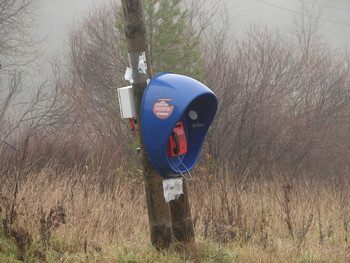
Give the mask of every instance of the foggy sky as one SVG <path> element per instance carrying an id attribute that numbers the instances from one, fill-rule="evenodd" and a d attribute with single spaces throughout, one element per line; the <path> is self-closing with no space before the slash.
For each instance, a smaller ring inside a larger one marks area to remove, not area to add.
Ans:
<path id="1" fill-rule="evenodd" d="M 232 16 L 231 15 L 232 20 L 231 21 L 237 34 L 242 34 L 246 28 L 253 24 L 267 25 L 270 29 L 277 28 L 287 33 L 293 30 L 296 17 L 301 14 L 301 3 L 297 0 L 227 0 Z M 328 43 L 334 48 L 345 50 L 350 48 L 350 0 L 316 0 L 311 2 L 313 2 L 315 15 L 320 14 L 320 32 Z"/>
<path id="2" fill-rule="evenodd" d="M 43 48 L 47 57 L 53 54 L 61 55 L 63 51 L 63 47 L 67 43 L 69 27 L 73 22 L 82 18 L 88 11 L 92 7 L 109 1 L 107 0 L 37 0 L 38 7 L 37 26 L 34 31 L 34 34 L 47 37 L 43 44 Z M 254 24 L 265 25 L 272 29 L 278 28 L 287 34 L 293 30 L 293 25 L 295 18 L 300 12 L 300 2 L 297 0 L 225 0 L 228 7 L 232 32 L 237 37 L 241 37 L 249 26 Z M 315 0 L 315 9 L 321 13 L 321 32 L 331 47 L 343 50 L 350 48 L 350 0 Z"/>

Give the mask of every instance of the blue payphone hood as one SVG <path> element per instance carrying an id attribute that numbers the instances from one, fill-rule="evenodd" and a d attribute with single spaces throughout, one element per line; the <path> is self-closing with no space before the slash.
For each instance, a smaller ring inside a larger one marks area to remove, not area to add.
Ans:
<path id="1" fill-rule="evenodd" d="M 152 78 L 143 95 L 141 107 L 141 129 L 144 142 L 147 153 L 153 165 L 160 175 L 166 178 L 178 177 L 180 173 L 185 173 L 193 168 L 198 160 L 205 137 L 217 111 L 218 104 L 217 97 L 210 89 L 200 82 L 189 77 L 184 76 L 171 73 L 161 73 Z M 174 127 L 178 121 L 182 121 L 185 130 L 187 142 L 187 153 L 177 157 L 170 157 L 167 153 L 167 147 L 170 135 Z"/>

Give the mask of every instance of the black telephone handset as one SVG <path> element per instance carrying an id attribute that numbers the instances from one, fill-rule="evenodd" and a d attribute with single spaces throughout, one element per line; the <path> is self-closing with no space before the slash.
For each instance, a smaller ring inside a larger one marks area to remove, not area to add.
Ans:
<path id="1" fill-rule="evenodd" d="M 173 149 L 173 153 L 176 155 L 178 155 L 180 151 L 179 139 L 178 135 L 174 132 L 172 132 L 171 135 L 174 139 L 175 141 L 175 147 Z"/>

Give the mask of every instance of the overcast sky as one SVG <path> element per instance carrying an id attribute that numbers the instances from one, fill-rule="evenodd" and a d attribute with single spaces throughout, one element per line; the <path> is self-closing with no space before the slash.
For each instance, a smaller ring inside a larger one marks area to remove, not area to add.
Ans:
<path id="1" fill-rule="evenodd" d="M 55 54 L 61 54 L 64 44 L 67 43 L 68 29 L 73 22 L 86 14 L 90 8 L 109 1 L 110 0 L 37 0 L 38 6 L 37 27 L 34 33 L 40 36 L 48 35 L 44 45 L 44 50 L 47 55 Z M 230 16 L 233 32 L 237 37 L 241 36 L 248 27 L 253 24 L 257 24 L 266 25 L 271 28 L 279 28 L 285 32 L 290 32 L 293 28 L 293 23 L 297 14 L 300 12 L 300 2 L 297 0 L 226 0 L 230 11 Z M 340 49 L 350 49 L 350 0 L 315 0 L 315 6 L 321 13 L 321 22 L 322 26 L 321 30 L 327 40 L 332 47 Z"/>
<path id="2" fill-rule="evenodd" d="M 237 31 L 243 30 L 251 24 L 261 24 L 266 25 L 271 28 L 278 28 L 284 31 L 292 32 L 293 28 L 293 24 L 296 18 L 301 13 L 301 3 L 297 0 L 227 0 L 232 16 L 232 21 Z M 320 17 L 321 32 L 332 47 L 343 49 L 350 48 L 350 0 L 313 0 L 316 16 L 319 11 Z"/>

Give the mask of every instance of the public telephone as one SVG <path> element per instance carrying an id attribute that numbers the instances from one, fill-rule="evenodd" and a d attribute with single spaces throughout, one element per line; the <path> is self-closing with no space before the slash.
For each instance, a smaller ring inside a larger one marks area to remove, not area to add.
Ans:
<path id="1" fill-rule="evenodd" d="M 153 166 L 162 177 L 167 179 L 179 177 L 181 176 L 186 179 L 191 179 L 191 171 L 195 166 L 198 161 L 205 137 L 213 120 L 218 107 L 217 97 L 208 87 L 194 79 L 186 76 L 165 72 L 154 76 L 148 84 L 143 94 L 140 112 L 140 119 L 139 121 L 146 152 Z"/>
<path id="2" fill-rule="evenodd" d="M 178 121 L 172 131 L 171 135 L 170 135 L 167 147 L 167 151 L 168 155 L 172 157 L 181 155 L 186 153 L 187 151 L 187 147 L 186 136 L 183 123 L 184 122 Z"/>

